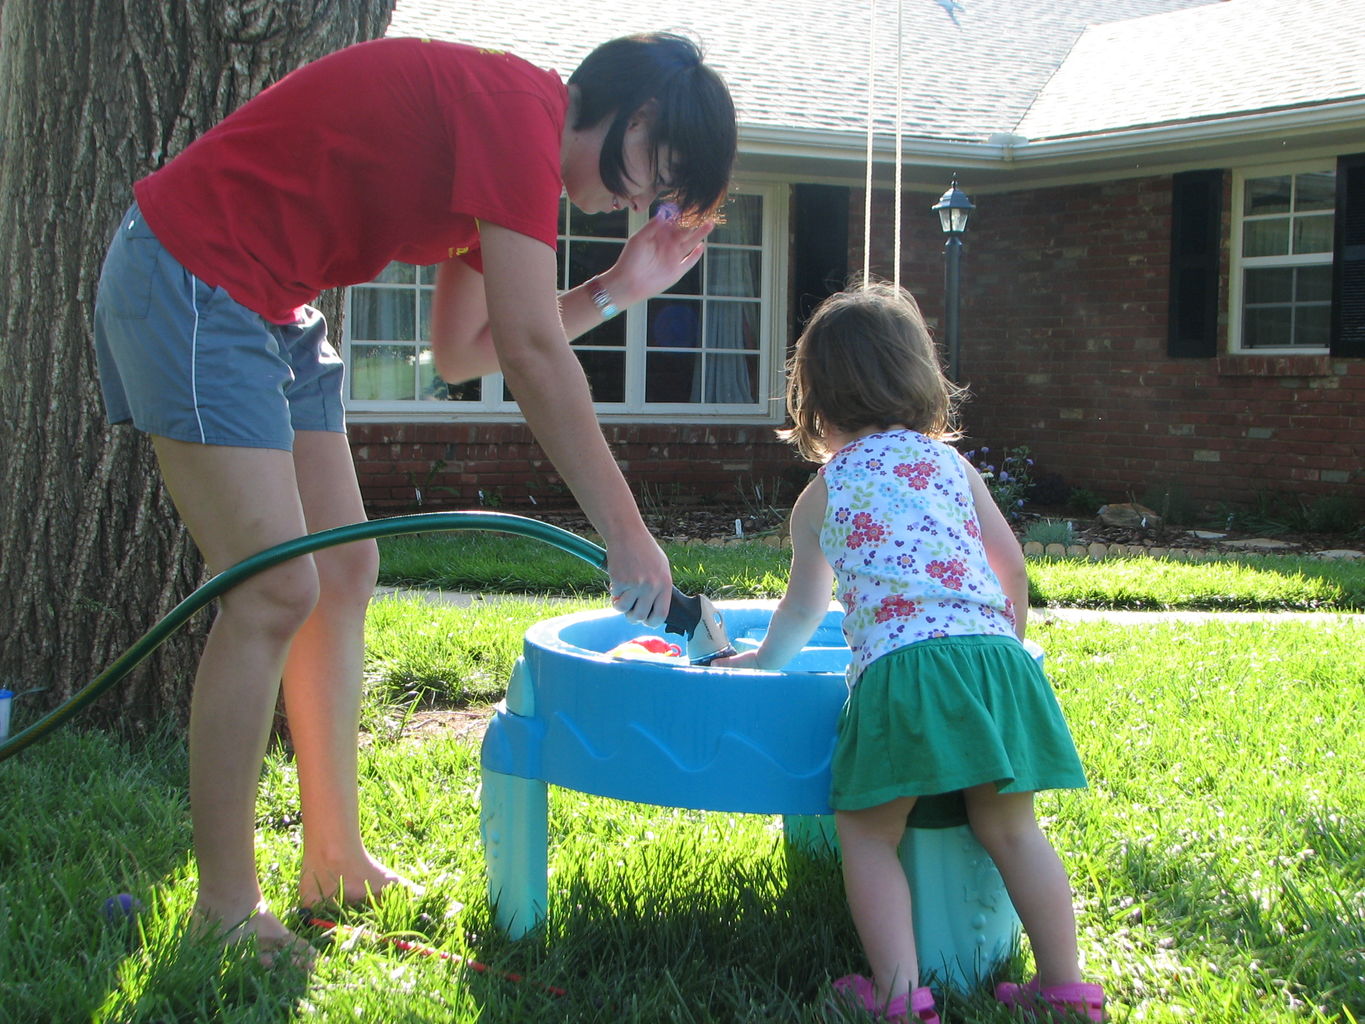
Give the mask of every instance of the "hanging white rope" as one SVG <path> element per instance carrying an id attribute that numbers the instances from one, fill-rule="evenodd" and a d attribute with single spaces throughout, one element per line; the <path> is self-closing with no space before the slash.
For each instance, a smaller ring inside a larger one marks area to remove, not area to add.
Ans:
<path id="1" fill-rule="evenodd" d="M 903 62 L 903 14 L 904 0 L 898 0 L 897 5 L 895 117 L 895 141 L 893 267 L 893 283 L 899 290 L 901 278 L 902 173 L 903 132 L 902 128 Z"/>
<path id="2" fill-rule="evenodd" d="M 877 58 L 876 44 L 877 34 L 877 0 L 869 0 L 869 51 L 867 75 L 868 89 L 863 264 L 862 282 L 864 287 L 871 281 L 871 243 L 873 232 L 872 203 L 873 191 L 873 162 L 875 127 L 875 94 Z M 895 111 L 895 145 L 893 235 L 893 283 L 899 289 L 901 276 L 902 171 L 903 139 L 903 0 L 897 0 Z"/>
<path id="3" fill-rule="evenodd" d="M 875 92 L 877 0 L 870 0 L 869 21 L 869 53 L 867 71 L 868 96 L 866 133 L 864 231 L 862 287 L 866 288 L 870 280 L 872 223 L 873 159 Z"/>

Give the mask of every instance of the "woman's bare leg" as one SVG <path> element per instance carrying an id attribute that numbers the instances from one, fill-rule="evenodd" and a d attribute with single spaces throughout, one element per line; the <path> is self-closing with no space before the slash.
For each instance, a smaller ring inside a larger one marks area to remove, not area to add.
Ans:
<path id="1" fill-rule="evenodd" d="M 314 555 L 322 594 L 313 613 L 295 635 L 285 666 L 284 685 L 286 707 L 299 770 L 304 836 L 304 846 L 299 894 L 304 906 L 335 898 L 362 900 L 401 878 L 369 856 L 360 835 L 357 775 L 357 742 L 363 671 L 364 616 L 377 579 L 378 555 L 374 541 L 368 540 L 320 550 Z M 302 431 L 295 435 L 294 457 L 300 495 L 309 533 L 366 521 L 347 438 L 341 433 Z"/>
<path id="2" fill-rule="evenodd" d="M 193 691 L 189 734 L 191 818 L 200 881 L 194 916 L 200 924 L 225 931 L 231 939 L 255 934 L 263 951 L 307 948 L 264 905 L 255 863 L 255 806 L 264 753 L 288 645 L 317 602 L 318 582 L 312 559 L 304 556 L 253 576 L 223 596 L 198 666 Z M 153 443 L 167 486 L 210 571 L 219 572 L 261 550 L 306 532 L 291 455 L 279 450 L 198 445 L 153 436 Z"/>

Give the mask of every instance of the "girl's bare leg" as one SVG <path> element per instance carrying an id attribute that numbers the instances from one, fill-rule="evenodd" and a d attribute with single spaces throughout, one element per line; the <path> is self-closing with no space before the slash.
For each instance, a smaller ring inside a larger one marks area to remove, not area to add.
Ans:
<path id="1" fill-rule="evenodd" d="M 294 633 L 306 621 L 318 598 L 317 578 L 312 559 L 304 556 L 256 575 L 224 595 L 200 660 L 193 689 L 189 734 L 191 819 L 200 886 L 193 915 L 201 926 L 221 930 L 232 939 L 255 935 L 265 956 L 285 948 L 300 957 L 309 949 L 265 906 L 254 861 L 255 803 L 264 753 L 286 654 Z M 198 445 L 153 436 L 153 443 L 167 486 L 210 571 L 219 572 L 261 550 L 306 532 L 291 456 L 279 450 Z"/>
<path id="2" fill-rule="evenodd" d="M 846 894 L 855 926 L 873 973 L 877 1000 L 880 1006 L 918 987 L 918 963 L 913 929 L 910 889 L 897 852 L 905 831 L 907 817 L 916 802 L 913 798 L 902 798 L 869 809 L 836 812 L 836 822 L 842 853 L 842 867 Z"/>
<path id="3" fill-rule="evenodd" d="M 1066 869 L 1036 822 L 1032 793 L 1000 794 L 992 783 L 965 791 L 968 816 L 973 832 L 997 865 L 1034 952 L 1040 982 L 1044 987 L 1080 982 L 1073 897 Z"/>
<path id="4" fill-rule="evenodd" d="M 374 541 L 360 541 L 315 552 L 321 596 L 313 613 L 295 635 L 283 670 L 286 707 L 299 770 L 304 839 L 299 895 L 304 906 L 331 899 L 362 900 L 401 878 L 369 856 L 361 838 L 357 778 L 357 743 L 363 671 L 364 619 L 377 577 L 378 555 Z M 295 470 L 308 531 L 313 533 L 366 520 L 347 438 L 338 432 L 300 431 L 294 441 Z"/>

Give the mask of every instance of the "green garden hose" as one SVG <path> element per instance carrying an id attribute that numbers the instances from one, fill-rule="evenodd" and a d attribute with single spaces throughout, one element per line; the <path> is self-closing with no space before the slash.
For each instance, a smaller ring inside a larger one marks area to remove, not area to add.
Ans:
<path id="1" fill-rule="evenodd" d="M 416 533 L 478 530 L 516 535 L 541 541 L 580 558 L 599 569 L 606 569 L 606 551 L 602 547 L 557 526 L 529 518 L 505 513 L 459 511 L 415 514 L 352 524 L 294 539 L 254 554 L 208 580 L 177 605 L 92 681 L 37 721 L 0 744 L 0 762 L 48 735 L 126 676 L 197 611 L 249 577 L 291 559 L 325 548 L 365 539 Z"/>

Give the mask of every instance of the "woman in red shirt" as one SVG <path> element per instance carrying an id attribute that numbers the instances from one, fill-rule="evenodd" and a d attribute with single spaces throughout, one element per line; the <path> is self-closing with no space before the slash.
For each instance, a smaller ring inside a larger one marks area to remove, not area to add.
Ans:
<path id="1" fill-rule="evenodd" d="M 273 544 L 366 518 L 343 422 L 340 361 L 311 302 L 322 289 L 370 281 L 392 260 L 437 265 L 431 340 L 437 371 L 451 384 L 500 369 L 539 442 L 608 546 L 613 606 L 637 622 L 662 623 L 672 587 L 667 559 L 649 533 L 597 424 L 585 376 L 567 342 L 626 306 L 666 289 L 695 264 L 728 186 L 736 145 L 735 114 L 725 86 L 688 39 L 659 33 L 613 40 L 592 52 L 566 82 L 507 53 L 426 40 L 382 39 L 349 47 L 295 71 L 234 112 L 155 173 L 141 180 L 105 261 L 96 308 L 97 350 L 109 419 L 149 433 L 168 488 L 210 571 L 218 572 Z M 281 678 L 298 762 L 304 827 L 300 900 L 363 899 L 402 879 L 370 856 L 360 838 L 356 770 L 365 609 L 377 576 L 375 543 L 358 542 L 293 560 L 247 580 L 223 598 L 196 674 L 190 724 L 190 798 L 200 885 L 194 920 L 235 940 L 254 936 L 267 959 L 282 949 L 301 960 L 310 954 L 264 903 L 254 860 L 253 829 L 257 783 Z M 655 217 L 627 242 L 615 267 L 563 295 L 556 292 L 557 212 L 562 193 L 589 214 L 669 199 L 677 213 Z"/>

